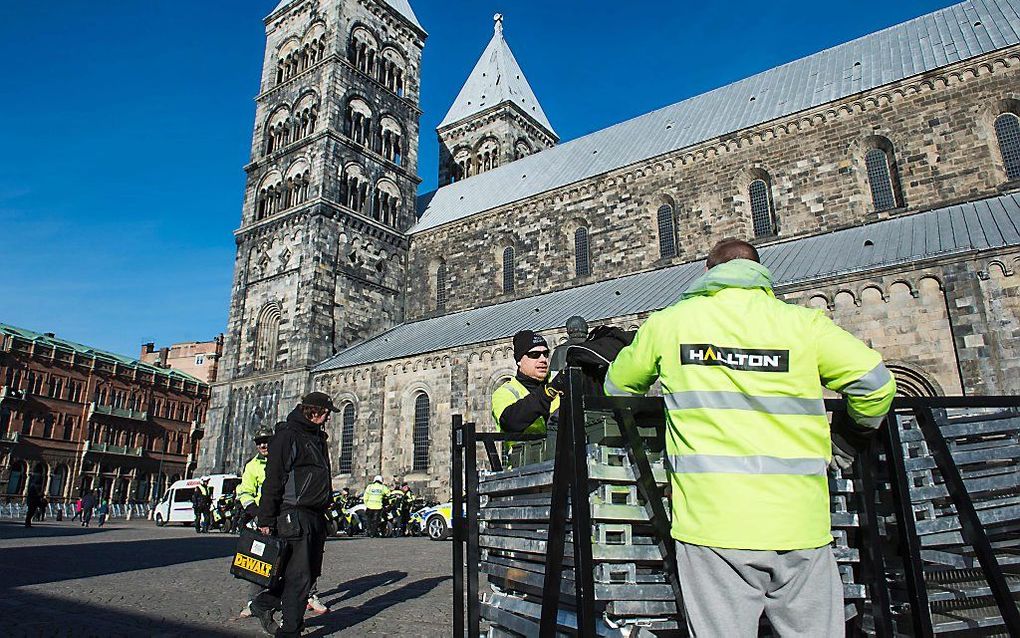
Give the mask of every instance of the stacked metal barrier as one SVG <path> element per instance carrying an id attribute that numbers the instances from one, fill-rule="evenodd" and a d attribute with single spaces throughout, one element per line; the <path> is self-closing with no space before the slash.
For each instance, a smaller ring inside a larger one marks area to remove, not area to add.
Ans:
<path id="1" fill-rule="evenodd" d="M 654 406 L 630 400 L 584 399 L 584 407 L 573 404 L 570 430 L 561 437 L 581 443 L 557 446 L 555 438 L 518 444 L 507 457 L 512 470 L 473 473 L 474 460 L 464 466 L 468 498 L 461 536 L 467 547 L 468 635 L 479 635 L 472 627 L 493 638 L 541 635 L 656 636 L 685 635 L 668 547 L 673 543 L 661 523 L 668 518 L 658 497 L 647 503 L 642 495 L 656 495 L 666 484 L 661 425 L 646 420 Z M 844 585 L 848 635 L 987 636 L 1020 635 L 1020 457 L 1020 401 L 1015 397 L 898 398 L 886 427 L 848 471 L 829 473 L 834 551 Z M 474 450 L 476 441 L 485 443 L 490 460 L 495 456 L 494 442 L 511 438 L 500 435 L 479 435 L 469 423 L 460 450 Z M 587 500 L 575 518 L 570 501 Z M 841 403 L 827 400 L 828 410 L 841 413 Z M 575 546 L 575 532 L 589 537 Z M 759 635 L 771 635 L 766 620 Z M 454 443 L 460 436 L 455 418 Z M 563 530 L 549 539 L 549 529 Z M 591 566 L 575 572 L 575 564 Z"/>
<path id="2" fill-rule="evenodd" d="M 595 594 L 604 620 L 598 635 L 625 635 L 612 627 L 641 627 L 646 633 L 678 630 L 678 614 L 673 588 L 662 571 L 664 557 L 649 525 L 649 512 L 637 491 L 635 469 L 611 412 L 589 412 L 585 414 L 588 445 L 589 509 L 592 524 Z M 507 458 L 517 469 L 480 475 L 479 544 L 482 549 L 481 573 L 486 574 L 496 593 L 483 602 L 482 616 L 492 622 L 489 637 L 513 635 L 511 626 L 532 627 L 510 617 L 516 615 L 536 624 L 540 608 L 553 467 L 552 455 L 556 439 L 517 445 Z M 834 551 L 844 585 L 845 615 L 848 620 L 859 614 L 868 597 L 859 575 L 860 552 L 857 543 L 859 486 L 836 470 L 830 476 Z M 656 484 L 662 489 L 667 484 L 662 435 L 652 428 L 641 428 Z M 574 587 L 572 571 L 566 573 L 560 588 L 568 605 Z M 572 535 L 568 532 L 567 556 L 572 555 Z M 567 625 L 575 626 L 567 612 Z"/>
<path id="3" fill-rule="evenodd" d="M 934 634 L 990 635 L 1002 630 L 1002 620 L 986 579 L 979 567 L 973 548 L 964 540 L 960 518 L 950 497 L 949 488 L 938 470 L 929 445 L 913 419 L 898 419 L 906 479 L 923 566 L 924 582 Z M 1015 601 L 1020 591 L 1020 417 L 999 415 L 946 418 L 944 413 L 935 419 L 949 448 L 978 516 L 988 535 Z"/>
<path id="4" fill-rule="evenodd" d="M 586 450 L 592 550 L 594 569 L 594 595 L 601 618 L 595 628 L 599 636 L 641 635 L 623 633 L 622 627 L 640 627 L 642 632 L 678 629 L 678 613 L 673 585 L 668 582 L 662 566 L 666 558 L 650 525 L 650 513 L 636 486 L 638 477 L 611 412 L 586 412 L 587 445 Z M 479 480 L 479 545 L 481 549 L 481 572 L 487 576 L 493 591 L 483 601 L 482 616 L 492 623 L 489 636 L 535 635 L 539 622 L 554 466 L 555 440 L 518 444 L 508 456 L 510 465 L 524 465 L 516 469 L 482 474 Z M 562 586 L 561 626 L 575 628 L 573 534 L 567 531 Z M 640 429 L 656 484 L 661 488 L 666 485 L 662 437 L 653 427 Z"/>

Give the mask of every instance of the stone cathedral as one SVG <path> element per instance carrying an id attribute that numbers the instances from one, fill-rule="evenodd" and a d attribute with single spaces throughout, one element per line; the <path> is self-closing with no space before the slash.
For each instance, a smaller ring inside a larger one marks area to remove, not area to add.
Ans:
<path id="1" fill-rule="evenodd" d="M 491 427 L 489 396 L 515 369 L 508 337 L 526 326 L 559 343 L 567 317 L 580 313 L 592 323 L 636 328 L 649 313 L 676 302 L 715 241 L 730 235 L 754 241 L 775 278 L 779 297 L 818 309 L 883 353 L 904 394 L 919 396 L 1020 393 L 1020 0 L 968 0 L 573 140 L 560 140 L 508 45 L 500 15 L 491 40 L 437 130 L 440 149 L 439 189 L 417 196 L 420 59 L 427 35 L 407 0 L 283 0 L 266 19 L 267 39 L 247 181 L 220 378 L 214 387 L 200 471 L 239 471 L 252 453 L 250 435 L 260 423 L 280 421 L 307 390 L 325 390 L 342 410 L 328 423 L 336 485 L 362 486 L 376 472 L 439 498 L 447 498 L 451 415 Z"/>

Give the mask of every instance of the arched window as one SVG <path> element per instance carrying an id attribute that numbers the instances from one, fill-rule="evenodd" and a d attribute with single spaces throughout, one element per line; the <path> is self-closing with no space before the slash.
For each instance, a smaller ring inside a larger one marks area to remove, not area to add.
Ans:
<path id="1" fill-rule="evenodd" d="M 447 299 L 446 281 L 447 277 L 446 262 L 441 262 L 438 266 L 436 272 L 436 306 L 438 311 L 445 311 Z"/>
<path id="2" fill-rule="evenodd" d="M 1020 180 L 1020 119 L 1015 113 L 1003 113 L 995 119 L 995 130 L 1000 151 L 1008 180 Z"/>
<path id="3" fill-rule="evenodd" d="M 503 252 L 503 280 L 502 285 L 504 293 L 510 293 L 514 292 L 515 276 L 515 256 L 513 247 L 507 246 Z"/>
<path id="4" fill-rule="evenodd" d="M 752 181 L 749 187 L 749 197 L 751 208 L 754 234 L 755 238 L 772 236 L 776 234 L 775 214 L 770 185 L 766 179 L 759 178 Z"/>
<path id="5" fill-rule="evenodd" d="M 657 222 L 659 239 L 660 257 L 665 258 L 671 258 L 677 256 L 677 250 L 674 221 L 674 214 L 673 207 L 668 204 L 664 204 L 657 209 Z"/>
<path id="6" fill-rule="evenodd" d="M 579 227 L 574 234 L 575 260 L 575 270 L 576 276 L 586 276 L 591 274 L 590 259 L 590 251 L 588 231 L 587 227 Z"/>
<path id="7" fill-rule="evenodd" d="M 58 465 L 53 471 L 50 479 L 50 483 L 48 491 L 48 496 L 52 498 L 58 498 L 62 496 L 68 472 L 66 465 Z"/>
<path id="8" fill-rule="evenodd" d="M 414 410 L 413 443 L 413 471 L 420 472 L 428 471 L 429 466 L 429 438 L 430 416 L 430 401 L 427 393 L 421 392 L 415 397 Z"/>
<path id="9" fill-rule="evenodd" d="M 883 148 L 873 148 L 866 153 L 865 158 L 868 179 L 871 191 L 874 211 L 882 211 L 892 209 L 897 207 L 893 178 L 890 168 L 890 157 Z"/>
<path id="10" fill-rule="evenodd" d="M 354 404 L 348 402 L 344 407 L 342 413 L 342 423 L 338 471 L 342 474 L 348 474 L 352 472 L 353 443 L 355 416 Z"/>
<path id="11" fill-rule="evenodd" d="M 256 328 L 255 343 L 254 366 L 256 370 L 272 369 L 275 365 L 278 352 L 279 330 L 281 317 L 279 309 L 274 305 L 269 305 L 264 308 L 259 317 Z"/>
<path id="12" fill-rule="evenodd" d="M 27 471 L 25 464 L 21 461 L 15 461 L 10 465 L 9 476 L 7 486 L 7 495 L 16 495 L 20 494 L 24 491 Z"/>

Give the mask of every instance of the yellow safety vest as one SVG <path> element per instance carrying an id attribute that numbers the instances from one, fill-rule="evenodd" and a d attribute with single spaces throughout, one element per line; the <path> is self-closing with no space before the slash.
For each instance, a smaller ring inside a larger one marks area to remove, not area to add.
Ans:
<path id="1" fill-rule="evenodd" d="M 822 398 L 822 385 L 847 396 L 850 414 L 859 425 L 877 427 L 890 406 L 896 385 L 877 352 L 834 324 L 823 312 L 784 303 L 773 296 L 770 272 L 755 261 L 734 260 L 713 268 L 687 291 L 679 303 L 651 315 L 608 370 L 605 389 L 609 395 L 644 394 L 656 379 L 660 381 L 668 414 L 666 441 L 672 491 L 672 536 L 678 540 L 697 545 L 750 550 L 789 550 L 821 547 L 831 542 L 827 467 L 832 452 L 829 426 Z"/>
<path id="2" fill-rule="evenodd" d="M 492 396 L 492 413 L 498 428 L 502 429 L 500 422 L 500 418 L 505 409 L 528 395 L 530 391 L 518 379 L 513 378 L 498 387 Z M 547 425 L 545 418 L 539 417 L 522 432 L 522 434 L 545 434 Z M 558 410 L 560 399 L 557 395 L 552 401 L 550 408 L 550 416 Z M 508 442 L 504 444 L 507 448 L 512 447 L 513 443 Z"/>
<path id="3" fill-rule="evenodd" d="M 257 455 L 246 464 L 243 471 L 240 484 L 236 493 L 242 507 L 246 507 L 252 503 L 259 505 L 261 497 L 261 489 L 262 485 L 265 481 L 266 471 L 266 458 L 261 455 Z"/>
<path id="4" fill-rule="evenodd" d="M 372 510 L 382 510 L 384 497 L 390 493 L 390 489 L 381 483 L 373 482 L 366 489 L 363 496 L 363 501 L 367 509 Z"/>

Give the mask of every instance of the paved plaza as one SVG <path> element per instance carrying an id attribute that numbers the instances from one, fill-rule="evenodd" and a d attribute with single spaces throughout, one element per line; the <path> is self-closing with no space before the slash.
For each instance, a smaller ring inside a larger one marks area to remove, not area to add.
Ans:
<path id="1" fill-rule="evenodd" d="M 245 599 L 246 583 L 233 578 L 228 571 L 237 537 L 216 532 L 197 536 L 192 529 L 178 526 L 158 528 L 148 521 L 117 521 L 103 528 L 82 529 L 75 523 L 46 521 L 30 530 L 9 521 L 0 522 L 0 612 L 3 636 L 260 636 L 257 620 L 237 618 Z M 390 539 L 338 538 L 327 541 L 323 572 L 318 585 L 321 599 L 332 608 L 328 615 L 306 618 L 305 636 L 450 636 L 452 607 L 451 544 L 420 538 Z"/>

